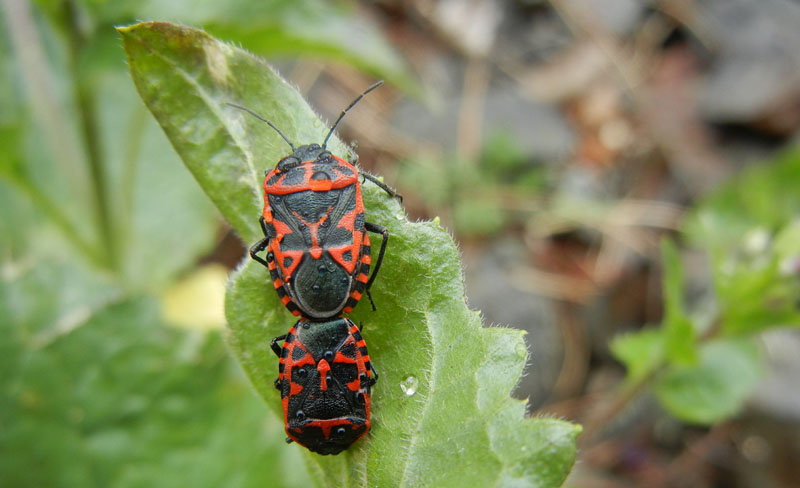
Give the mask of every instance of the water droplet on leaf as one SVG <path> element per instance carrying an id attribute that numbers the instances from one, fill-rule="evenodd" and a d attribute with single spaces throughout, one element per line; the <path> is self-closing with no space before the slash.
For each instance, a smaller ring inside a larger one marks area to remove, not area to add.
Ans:
<path id="1" fill-rule="evenodd" d="M 404 393 L 408 396 L 412 396 L 416 393 L 419 383 L 417 378 L 413 376 L 409 376 L 401 382 L 400 386 Z"/>

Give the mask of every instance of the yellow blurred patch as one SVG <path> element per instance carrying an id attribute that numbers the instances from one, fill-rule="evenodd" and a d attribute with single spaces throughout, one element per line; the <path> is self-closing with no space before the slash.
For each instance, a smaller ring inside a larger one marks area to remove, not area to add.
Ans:
<path id="1" fill-rule="evenodd" d="M 180 327 L 206 330 L 223 328 L 225 323 L 224 310 L 224 303 L 225 287 L 228 277 L 227 269 L 221 265 L 211 264 L 200 268 L 175 284 L 162 295 L 162 312 L 164 319 L 170 323 Z"/>

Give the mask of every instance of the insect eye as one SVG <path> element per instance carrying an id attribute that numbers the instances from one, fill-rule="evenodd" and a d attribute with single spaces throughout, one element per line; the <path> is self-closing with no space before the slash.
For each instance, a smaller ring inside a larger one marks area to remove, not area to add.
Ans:
<path id="1" fill-rule="evenodd" d="M 332 361 L 334 356 L 332 351 L 328 350 L 329 351 L 325 351 L 323 356 L 326 360 L 326 361 L 330 362 Z"/>
<path id="2" fill-rule="evenodd" d="M 306 377 L 308 373 L 306 369 L 302 368 L 301 368 L 297 371 L 297 375 L 300 377 Z"/>
<path id="3" fill-rule="evenodd" d="M 346 429 L 342 427 L 341 427 L 336 430 L 336 434 L 339 436 L 344 436 L 346 432 Z"/>
<path id="4" fill-rule="evenodd" d="M 303 420 L 305 419 L 305 415 L 303 411 L 302 410 L 298 410 L 295 415 L 296 419 L 299 420 Z"/>
<path id="5" fill-rule="evenodd" d="M 293 156 L 289 156 L 281 160 L 275 168 L 279 171 L 287 171 L 299 165 L 300 163 L 299 159 Z"/>

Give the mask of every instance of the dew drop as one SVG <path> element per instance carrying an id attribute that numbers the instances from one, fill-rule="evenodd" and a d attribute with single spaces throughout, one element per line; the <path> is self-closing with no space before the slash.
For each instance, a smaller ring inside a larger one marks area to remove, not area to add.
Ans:
<path id="1" fill-rule="evenodd" d="M 313 124 L 314 127 L 317 128 L 321 126 L 321 123 L 319 119 L 314 119 Z"/>
<path id="2" fill-rule="evenodd" d="M 528 353 L 528 351 L 527 347 L 524 342 L 520 342 L 515 346 L 515 351 L 519 357 L 523 359 L 527 357 Z"/>
<path id="3" fill-rule="evenodd" d="M 416 393 L 418 386 L 419 382 L 417 378 L 413 376 L 409 376 L 400 383 L 400 387 L 407 396 L 412 396 Z"/>
<path id="4" fill-rule="evenodd" d="M 401 221 L 405 219 L 405 214 L 401 212 L 401 213 L 396 214 L 395 217 L 397 220 Z"/>

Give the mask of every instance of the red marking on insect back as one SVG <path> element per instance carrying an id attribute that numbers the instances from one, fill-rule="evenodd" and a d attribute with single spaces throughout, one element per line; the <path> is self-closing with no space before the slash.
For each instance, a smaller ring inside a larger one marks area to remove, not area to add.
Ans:
<path id="1" fill-rule="evenodd" d="M 337 351 L 337 353 L 333 361 L 334 363 L 347 364 L 352 364 L 357 362 L 356 359 L 348 357 L 343 354 L 339 351 Z"/>
<path id="2" fill-rule="evenodd" d="M 279 244 L 283 240 L 284 236 L 293 233 L 291 228 L 285 223 L 279 220 L 274 221 L 276 233 L 275 241 Z"/>
<path id="3" fill-rule="evenodd" d="M 355 267 L 355 262 L 353 258 L 352 247 L 350 244 L 345 246 L 335 247 L 328 247 L 327 251 L 335 261 L 351 275 Z M 350 259 L 346 259 L 344 255 L 350 250 Z"/>
<path id="4" fill-rule="evenodd" d="M 303 388 L 302 386 L 294 382 L 290 382 L 290 396 L 294 396 L 302 392 Z"/>
<path id="5" fill-rule="evenodd" d="M 292 368 L 308 365 L 314 365 L 315 363 L 313 356 L 304 348 L 302 349 L 307 352 L 301 359 L 292 363 Z"/>
<path id="6" fill-rule="evenodd" d="M 266 176 L 264 186 L 265 194 L 280 195 L 284 195 L 309 190 L 316 191 L 313 186 L 318 185 L 320 180 L 314 180 L 310 177 L 316 161 L 308 160 L 288 171 L 304 171 L 306 176 L 300 183 L 289 185 L 284 183 L 287 173 L 283 175 L 271 184 L 266 183 L 271 179 L 281 173 L 278 169 L 271 170 Z M 332 167 L 336 177 L 332 180 L 321 180 L 331 182 L 326 184 L 326 191 L 343 188 L 358 183 L 358 173 L 354 166 L 338 157 L 331 155 L 336 162 L 336 166 Z M 339 170 L 340 166 L 344 170 Z"/>
<path id="7" fill-rule="evenodd" d="M 320 375 L 320 390 L 323 391 L 327 390 L 327 374 L 331 369 L 329 363 L 325 359 L 321 359 L 317 366 L 317 369 Z"/>
<path id="8" fill-rule="evenodd" d="M 292 342 L 288 347 L 289 352 L 287 356 L 287 361 L 292 368 L 308 365 L 312 365 L 316 363 L 315 362 L 312 354 L 308 350 L 305 345 L 300 342 Z M 304 352 L 303 356 L 297 360 L 293 360 L 294 356 L 294 350 L 295 348 L 299 349 Z"/>
<path id="9" fill-rule="evenodd" d="M 283 396 L 281 400 L 284 413 L 284 422 L 288 427 L 288 419 L 287 415 L 290 396 L 288 394 L 287 396 Z"/>
<path id="10" fill-rule="evenodd" d="M 345 418 L 340 419 L 317 420 L 307 423 L 306 427 L 310 426 L 320 428 L 323 434 L 325 440 L 329 440 L 331 431 L 335 427 L 344 426 L 348 426 L 353 430 L 359 429 L 359 426 L 354 424 L 349 420 Z M 367 428 L 357 440 L 361 438 L 369 429 L 369 421 L 365 421 Z"/>
<path id="11" fill-rule="evenodd" d="M 342 228 L 350 232 L 354 232 L 354 226 L 357 213 L 355 209 L 346 213 L 341 216 L 337 225 L 338 228 Z"/>
<path id="12" fill-rule="evenodd" d="M 313 179 L 309 182 L 309 186 L 312 191 L 317 191 L 321 192 L 326 191 L 331 191 L 333 184 L 330 180 L 313 180 Z"/>
<path id="13" fill-rule="evenodd" d="M 296 212 L 292 212 L 293 215 L 308 228 L 312 243 L 311 248 L 308 250 L 313 259 L 319 259 L 322 255 L 322 249 L 319 245 L 319 228 L 327 219 L 333 207 L 329 207 L 323 216 L 316 222 L 312 223 L 305 220 Z"/>
<path id="14" fill-rule="evenodd" d="M 273 252 L 274 256 L 283 276 L 283 280 L 288 281 L 299 264 L 303 254 L 303 250 L 285 250 L 280 246 L 285 236 L 293 233 L 292 229 L 285 223 L 279 220 L 275 220 L 274 225 L 276 233 L 276 237 L 270 242 L 269 247 Z M 286 257 L 290 258 L 291 264 L 285 267 Z"/>

